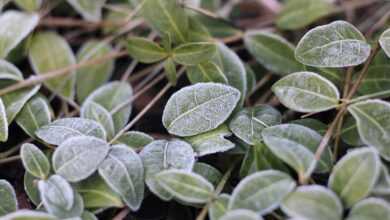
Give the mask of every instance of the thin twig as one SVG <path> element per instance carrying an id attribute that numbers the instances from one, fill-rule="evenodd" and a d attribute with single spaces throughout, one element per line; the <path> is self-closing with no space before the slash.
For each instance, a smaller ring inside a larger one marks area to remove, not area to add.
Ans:
<path id="1" fill-rule="evenodd" d="M 21 159 L 20 155 L 15 155 L 17 156 L 12 156 L 7 158 L 1 159 L 0 160 L 0 165 L 1 165 L 17 161 Z"/>

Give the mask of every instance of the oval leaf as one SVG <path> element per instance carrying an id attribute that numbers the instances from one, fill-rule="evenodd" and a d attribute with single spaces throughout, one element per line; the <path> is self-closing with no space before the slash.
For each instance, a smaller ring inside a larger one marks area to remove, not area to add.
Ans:
<path id="1" fill-rule="evenodd" d="M 135 58 L 134 59 L 143 63 L 154 63 L 162 60 L 166 58 L 168 54 L 166 50 L 156 43 L 150 40 L 145 38 L 135 37 L 130 37 L 127 41 L 127 50 L 131 57 Z"/>
<path id="2" fill-rule="evenodd" d="M 23 80 L 23 75 L 17 67 L 13 64 L 5 60 L 0 59 L 0 79 L 3 80 L 7 80 L 18 81 Z"/>
<path id="3" fill-rule="evenodd" d="M 34 176 L 42 179 L 46 179 L 50 173 L 50 164 L 48 159 L 46 156 L 39 148 L 32 144 L 27 143 L 22 145 L 20 153 L 22 160 L 23 165 L 28 172 Z"/>
<path id="4" fill-rule="evenodd" d="M 2 217 L 2 219 L 9 220 L 56 220 L 58 219 L 54 216 L 47 213 L 43 212 L 28 210 L 18 210 L 18 211 Z"/>
<path id="5" fill-rule="evenodd" d="M 105 108 L 98 104 L 92 101 L 91 101 L 84 104 L 81 109 L 81 117 L 93 120 L 97 122 L 101 125 L 102 125 L 107 135 L 107 140 L 111 140 L 114 136 L 115 131 L 113 119 L 110 113 Z"/>
<path id="6" fill-rule="evenodd" d="M 4 105 L 2 100 L 0 97 L 0 141 L 3 142 L 7 141 L 8 139 L 8 122 L 6 113 Z"/>
<path id="7" fill-rule="evenodd" d="M 106 0 L 96 0 L 92 2 L 88 0 L 67 0 L 69 4 L 71 4 L 75 10 L 81 14 L 84 19 L 89 21 L 96 22 L 100 21 L 101 19 L 102 13 L 102 9 L 106 2 Z"/>
<path id="8" fill-rule="evenodd" d="M 0 216 L 2 216 L 15 211 L 17 210 L 17 200 L 16 196 L 15 191 L 10 183 L 5 180 L 0 180 Z"/>
<path id="9" fill-rule="evenodd" d="M 390 204 L 387 202 L 381 199 L 377 198 L 369 198 L 364 200 L 363 200 L 352 207 L 352 208 L 347 219 L 345 220 L 373 220 L 386 219 L 390 219 Z"/>
<path id="10" fill-rule="evenodd" d="M 388 57 L 390 57 L 390 29 L 387 29 L 380 37 L 379 42 L 382 48 L 385 52 Z"/>
<path id="11" fill-rule="evenodd" d="M 55 215 L 57 209 L 70 210 L 73 206 L 75 202 L 75 195 L 73 190 L 70 184 L 62 177 L 58 175 L 54 175 L 46 180 L 42 180 L 38 182 L 38 186 L 40 194 L 43 204 L 48 211 L 50 213 Z"/>
<path id="12" fill-rule="evenodd" d="M 124 133 L 122 136 L 121 136 L 114 142 L 117 144 L 123 144 L 135 150 L 140 150 L 144 147 L 150 143 L 154 140 L 154 138 L 147 134 L 142 132 L 136 131 L 132 131 Z"/>
<path id="13" fill-rule="evenodd" d="M 219 66 L 218 66 L 213 62 L 204 62 L 194 66 L 188 66 L 186 70 L 187 70 L 187 76 L 190 82 L 193 84 L 200 82 L 214 82 L 219 83 L 228 84 L 228 80 L 226 76 L 224 74 Z"/>
<path id="14" fill-rule="evenodd" d="M 216 187 L 220 181 L 222 177 L 222 173 L 217 169 L 210 165 L 206 163 L 200 162 L 196 162 L 193 168 L 193 172 L 199 174 L 211 183 Z"/>
<path id="15" fill-rule="evenodd" d="M 214 43 L 204 42 L 197 42 L 195 43 L 191 43 L 183 44 L 177 47 L 172 51 L 173 55 L 172 56 L 174 61 L 180 64 L 185 65 L 196 65 L 201 63 L 204 61 L 210 60 L 216 53 L 216 46 Z"/>
<path id="16" fill-rule="evenodd" d="M 249 210 L 243 209 L 236 209 L 238 210 L 233 210 L 228 212 L 223 216 L 219 219 L 222 220 L 238 220 L 236 219 L 245 220 L 263 220 L 263 218 L 259 216 L 254 212 Z"/>
<path id="17" fill-rule="evenodd" d="M 29 12 L 38 10 L 41 6 L 43 2 L 43 0 L 14 0 L 15 4 L 17 4 L 17 6 Z"/>
<path id="18" fill-rule="evenodd" d="M 226 194 L 221 194 L 213 201 L 209 207 L 208 211 L 208 215 L 210 219 L 211 220 L 218 220 L 224 215 L 225 215 L 228 210 L 228 204 L 230 199 L 230 195 Z"/>

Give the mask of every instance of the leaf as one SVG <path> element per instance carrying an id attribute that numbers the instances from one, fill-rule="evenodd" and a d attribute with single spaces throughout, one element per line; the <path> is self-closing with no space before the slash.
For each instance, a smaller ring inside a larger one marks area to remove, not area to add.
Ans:
<path id="1" fill-rule="evenodd" d="M 365 144 L 375 147 L 379 152 L 383 158 L 390 161 L 390 151 L 389 147 L 390 141 L 390 103 L 384 101 L 378 100 L 369 100 L 361 102 L 349 106 L 348 110 L 356 120 L 358 130 L 360 137 Z"/>
<path id="2" fill-rule="evenodd" d="M 382 195 L 386 195 L 390 194 L 390 175 L 387 167 L 383 163 L 381 164 L 380 173 L 377 182 L 376 182 L 374 187 L 371 192 L 372 194 L 381 196 Z"/>
<path id="3" fill-rule="evenodd" d="M 98 220 L 98 218 L 92 213 L 88 211 L 84 211 L 82 214 L 81 218 L 83 219 L 81 220 Z"/>
<path id="4" fill-rule="evenodd" d="M 343 141 L 344 142 L 352 146 L 362 146 L 364 145 L 359 135 L 357 127 L 356 120 L 350 115 L 346 117 L 340 134 Z"/>
<path id="5" fill-rule="evenodd" d="M 380 45 L 388 57 L 390 57 L 390 29 L 388 29 L 380 36 L 379 41 Z"/>
<path id="6" fill-rule="evenodd" d="M 8 10 L 2 13 L 0 17 L 0 58 L 5 58 L 13 48 L 15 48 L 22 40 L 28 36 L 37 25 L 39 21 L 39 15 L 34 13 L 26 13 L 20 12 L 13 10 Z"/>
<path id="7" fill-rule="evenodd" d="M 124 106 L 120 105 L 132 98 L 133 94 L 132 88 L 129 84 L 125 82 L 113 81 L 102 86 L 97 89 L 92 93 L 88 97 L 85 101 L 85 103 L 92 101 L 103 106 L 106 110 L 110 112 L 113 118 L 114 124 L 115 132 L 117 132 L 123 128 L 126 124 L 130 116 L 132 108 L 131 104 Z"/>
<path id="8" fill-rule="evenodd" d="M 234 109 L 238 102 L 240 97 L 240 93 L 238 90 L 231 87 L 220 84 L 212 83 L 200 83 L 183 88 L 171 96 L 166 105 L 163 114 L 163 124 L 169 133 L 179 136 L 191 136 L 206 132 L 215 129 L 227 119 Z"/>
<path id="9" fill-rule="evenodd" d="M 92 101 L 91 101 L 84 104 L 81 109 L 81 117 L 84 118 L 93 120 L 97 122 L 104 128 L 105 132 L 107 135 L 107 139 L 110 140 L 114 137 L 114 132 L 115 134 L 114 128 L 114 124 L 113 119 L 110 113 L 105 108 L 98 104 Z"/>
<path id="10" fill-rule="evenodd" d="M 5 180 L 0 180 L 0 216 L 2 216 L 15 211 L 17 210 L 17 205 L 18 207 L 15 191 L 10 183 Z"/>
<path id="11" fill-rule="evenodd" d="M 231 134 L 227 126 L 224 124 L 213 130 L 200 134 L 186 138 L 186 140 L 190 143 L 197 155 L 198 157 L 203 156 L 220 152 L 224 152 L 229 150 L 235 147 L 235 144 L 225 138 L 225 136 L 230 136 Z"/>
<path id="12" fill-rule="evenodd" d="M 2 99 L 0 97 L 0 141 L 3 142 L 7 141 L 8 139 L 8 122 L 6 112 Z"/>
<path id="13" fill-rule="evenodd" d="M 106 0 L 96 0 L 92 2 L 88 0 L 67 0 L 68 3 L 79 13 L 80 13 L 85 20 L 93 22 L 97 22 L 101 20 L 102 12 L 102 10 L 106 2 Z"/>
<path id="14" fill-rule="evenodd" d="M 58 146 L 53 155 L 53 167 L 56 173 L 62 176 L 66 179 L 71 182 L 77 182 L 85 179 L 90 176 L 95 172 L 102 161 L 104 160 L 108 153 L 109 149 L 109 145 L 102 140 L 94 137 L 82 136 L 74 137 L 68 139 L 60 145 Z"/>
<path id="15" fill-rule="evenodd" d="M 44 212 L 37 211 L 27 210 L 22 209 L 5 216 L 2 217 L 2 219 L 7 220 L 57 220 L 57 218 L 56 217 Z"/>
<path id="16" fill-rule="evenodd" d="M 167 78 L 171 85 L 173 85 L 173 86 L 177 84 L 178 77 L 177 76 L 176 66 L 172 58 L 168 58 L 164 63 L 164 70 Z"/>
<path id="17" fill-rule="evenodd" d="M 40 95 L 36 95 L 27 102 L 17 116 L 16 119 L 17 124 L 31 137 L 35 138 L 35 132 L 40 128 L 50 123 L 52 118 L 52 110 L 46 98 Z"/>
<path id="18" fill-rule="evenodd" d="M 76 59 L 67 41 L 58 34 L 54 32 L 39 32 L 32 37 L 30 42 L 29 53 L 29 59 L 32 67 L 34 71 L 37 75 L 45 75 L 51 71 L 57 70 L 63 68 L 75 65 L 76 63 Z M 57 94 L 62 96 L 66 98 L 73 99 L 74 95 L 75 75 L 76 70 L 71 70 L 64 75 L 48 80 L 44 81 L 44 84 L 51 90 Z M 54 48 L 53 45 L 57 45 Z"/>
<path id="19" fill-rule="evenodd" d="M 80 103 L 84 101 L 87 96 L 97 88 L 105 83 L 111 76 L 114 69 L 114 60 L 108 60 L 98 64 L 82 67 L 77 70 L 76 79 L 77 80 L 76 87 L 77 98 Z M 114 50 L 112 48 L 107 42 L 101 41 L 90 40 L 83 44 L 81 48 L 77 54 L 77 60 L 79 64 L 88 60 L 99 59 L 107 55 Z"/>
<path id="20" fill-rule="evenodd" d="M 383 91 L 390 90 L 390 79 L 389 75 L 390 71 L 390 65 L 373 65 L 368 68 L 367 76 L 362 80 L 362 81 L 361 85 L 358 90 L 360 94 L 367 95 L 373 93 L 381 92 Z"/>
<path id="21" fill-rule="evenodd" d="M 0 79 L 3 80 L 7 80 L 18 81 L 23 80 L 23 76 L 20 70 L 13 64 L 5 60 L 0 59 Z"/>
<path id="22" fill-rule="evenodd" d="M 135 150 L 140 150 L 148 144 L 152 142 L 154 139 L 154 138 L 145 133 L 137 131 L 130 131 L 125 133 L 117 139 L 114 143 L 117 144 L 124 144 L 129 147 Z"/>
<path id="23" fill-rule="evenodd" d="M 328 125 L 316 119 L 308 118 L 301 118 L 303 119 L 299 119 L 291 121 L 289 123 L 301 125 L 312 129 L 313 130 L 317 131 L 319 134 L 324 135 L 326 132 L 328 128 Z"/>
<path id="24" fill-rule="evenodd" d="M 214 43 L 204 42 L 197 42 L 193 43 L 189 43 L 183 44 L 175 48 L 172 52 L 173 53 L 172 57 L 174 61 L 182 65 L 186 65 L 190 66 L 192 65 L 196 65 L 209 60 L 216 54 L 216 46 Z"/>
<path id="25" fill-rule="evenodd" d="M 294 30 L 302 28 L 307 26 L 319 19 L 329 14 L 333 11 L 333 7 L 330 3 L 325 0 L 291 0 L 287 1 L 282 10 L 279 14 L 276 21 L 276 25 L 280 28 L 286 30 Z"/>
<path id="26" fill-rule="evenodd" d="M 326 172 L 330 170 L 332 165 L 332 156 L 328 146 L 322 155 L 320 161 L 316 163 L 315 160 L 315 153 L 322 139 L 322 136 L 312 129 L 300 125 L 292 124 L 283 124 L 267 128 L 263 130 L 262 134 L 264 142 L 272 152 L 276 156 L 293 168 L 298 174 L 300 178 L 308 177 L 315 170 L 318 172 Z"/>
<path id="27" fill-rule="evenodd" d="M 210 165 L 206 163 L 200 162 L 196 162 L 193 168 L 193 172 L 203 177 L 211 183 L 212 183 L 215 188 L 219 183 L 223 175 L 222 174 L 219 170 Z"/>
<path id="28" fill-rule="evenodd" d="M 41 6 L 43 2 L 43 0 L 14 0 L 15 4 L 17 4 L 17 6 L 25 10 L 30 12 L 38 10 Z"/>
<path id="29" fill-rule="evenodd" d="M 208 211 L 208 215 L 210 219 L 211 220 L 219 220 L 228 210 L 228 205 L 230 197 L 230 195 L 226 194 L 220 194 L 211 204 L 209 207 Z"/>
<path id="30" fill-rule="evenodd" d="M 244 37 L 245 46 L 246 48 L 256 60 L 269 70 L 277 74 L 284 75 L 295 72 L 303 70 L 303 65 L 296 61 L 294 54 L 294 46 L 287 41 L 283 38 L 275 34 L 269 32 L 261 31 L 254 31 L 250 32 L 247 32 Z"/>
<path id="31" fill-rule="evenodd" d="M 159 184 L 168 192 L 176 198 L 185 202 L 192 203 L 200 204 L 205 203 L 212 197 L 214 190 L 214 186 L 207 180 L 203 177 L 198 174 L 180 170 L 167 170 L 161 172 L 156 175 L 156 179 Z"/>
<path id="32" fill-rule="evenodd" d="M 187 171 L 191 171 L 194 165 L 195 161 L 195 155 L 193 151 L 191 146 L 186 142 L 175 139 L 170 141 L 160 140 L 154 141 L 144 147 L 140 154 L 141 159 L 142 159 L 145 171 L 145 181 L 150 191 L 151 191 L 160 198 L 166 201 L 170 200 L 172 197 L 172 195 L 161 187 L 159 183 L 156 181 L 155 176 L 163 170 L 174 169 L 182 170 Z"/>
<path id="33" fill-rule="evenodd" d="M 33 176 L 29 173 L 26 171 L 24 175 L 24 189 L 29 199 L 34 205 L 38 206 L 41 202 L 41 201 L 37 184 L 39 180 L 39 179 Z"/>
<path id="34" fill-rule="evenodd" d="M 36 133 L 37 136 L 48 144 L 59 145 L 66 141 L 70 138 L 80 136 L 91 136 L 105 140 L 106 138 L 106 134 L 103 127 L 95 121 L 89 119 L 77 118 L 63 118 L 54 121 L 51 123 L 40 128 Z"/>
<path id="35" fill-rule="evenodd" d="M 97 174 L 96 174 L 80 182 L 75 185 L 75 189 L 82 197 L 84 202 L 85 208 L 94 209 L 99 208 L 124 207 L 122 200 L 118 194 L 113 191 L 101 177 Z"/>
<path id="36" fill-rule="evenodd" d="M 390 204 L 387 202 L 381 199 L 377 198 L 369 198 L 364 200 L 363 200 L 352 207 L 352 208 L 347 219 L 345 220 L 372 220 L 385 219 L 389 219 L 390 217 Z"/>
<path id="37" fill-rule="evenodd" d="M 227 84 L 228 80 L 224 74 L 219 66 L 218 66 L 213 62 L 204 62 L 194 66 L 188 66 L 186 70 L 187 70 L 187 76 L 190 82 L 193 84 L 200 82 L 213 82 Z"/>
<path id="38" fill-rule="evenodd" d="M 144 197 L 144 169 L 142 161 L 136 152 L 130 148 L 125 145 L 114 145 L 111 149 L 107 157 L 102 163 L 99 167 L 99 174 L 114 191 L 118 193 L 125 202 L 130 209 L 134 211 L 138 210 Z"/>
<path id="39" fill-rule="evenodd" d="M 238 220 L 236 219 L 245 220 L 262 220 L 264 219 L 260 216 L 259 216 L 254 212 L 249 210 L 243 209 L 236 209 L 238 210 L 233 210 L 229 211 L 223 216 L 219 219 L 222 220 Z"/>
<path id="40" fill-rule="evenodd" d="M 139 37 L 131 37 L 127 39 L 127 50 L 131 57 L 132 57 L 136 60 L 143 63 L 154 63 L 162 60 L 168 57 L 168 55 L 167 51 L 158 44 L 148 39 Z"/>
<path id="41" fill-rule="evenodd" d="M 352 206 L 367 196 L 372 190 L 379 176 L 380 170 L 380 161 L 379 157 L 374 149 L 365 147 L 350 151 L 336 164 L 329 178 L 328 185 L 342 200 L 345 206 L 348 208 Z"/>
<path id="42" fill-rule="evenodd" d="M 253 92 L 256 86 L 256 76 L 252 68 L 249 64 L 246 64 L 245 66 L 247 83 L 247 88 L 246 90 L 248 94 L 247 93 L 247 97 L 249 94 Z"/>
<path id="43" fill-rule="evenodd" d="M 370 54 L 371 49 L 370 45 L 366 43 L 363 35 L 350 23 L 343 21 L 335 21 L 326 25 L 324 25 L 315 27 L 305 34 L 298 44 L 295 52 L 295 56 L 298 61 L 308 66 L 323 67 L 332 67 L 337 68 L 341 67 L 356 66 L 366 61 Z"/>
<path id="44" fill-rule="evenodd" d="M 250 145 L 254 145 L 262 141 L 261 133 L 263 129 L 281 123 L 282 117 L 280 113 L 274 108 L 270 106 L 266 105 L 257 105 L 259 106 L 249 107 L 245 108 L 235 114 L 232 118 L 229 124 L 229 128 L 235 135 L 246 143 Z"/>
<path id="45" fill-rule="evenodd" d="M 286 198 L 283 202 L 281 208 L 288 216 L 292 217 L 305 219 L 310 220 L 341 220 L 343 213 L 343 208 L 341 203 L 338 197 L 330 190 L 322 186 L 318 185 L 313 185 L 309 186 L 303 186 L 299 187 Z"/>
<path id="46" fill-rule="evenodd" d="M 339 103 L 340 96 L 339 92 L 334 84 L 325 78 L 315 73 L 311 72 L 297 72 L 284 77 L 277 82 L 272 86 L 272 90 L 281 102 L 285 106 L 295 111 L 302 112 L 316 112 L 325 111 L 336 107 Z"/>
<path id="47" fill-rule="evenodd" d="M 32 175 L 41 179 L 46 179 L 50 173 L 50 164 L 48 159 L 45 155 L 39 148 L 32 144 L 27 143 L 22 145 L 21 149 L 20 154 L 24 168 Z"/>
<path id="48" fill-rule="evenodd" d="M 229 210 L 236 209 L 246 209 L 251 210 L 255 212 L 260 215 L 266 214 L 272 211 L 277 208 L 286 196 L 294 189 L 296 184 L 292 178 L 286 174 L 282 172 L 274 170 L 268 170 L 266 171 L 261 171 L 246 177 L 239 183 L 233 191 L 231 198 L 229 202 Z"/>
<path id="49" fill-rule="evenodd" d="M 161 34 L 165 37 L 170 37 L 174 43 L 182 43 L 186 41 L 188 29 L 188 17 L 183 9 L 176 0 L 149 0 L 143 2 L 141 14 L 149 24 Z"/>

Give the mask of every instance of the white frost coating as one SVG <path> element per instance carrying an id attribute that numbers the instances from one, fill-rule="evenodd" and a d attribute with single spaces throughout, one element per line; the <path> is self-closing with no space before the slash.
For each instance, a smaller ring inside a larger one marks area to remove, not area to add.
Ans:
<path id="1" fill-rule="evenodd" d="M 134 211 L 138 210 L 140 206 L 143 199 L 144 193 L 144 168 L 141 159 L 135 151 L 125 145 L 114 145 L 111 150 L 109 154 L 99 167 L 99 173 L 110 187 L 117 193 L 118 193 L 129 207 Z"/>
<path id="2" fill-rule="evenodd" d="M 382 48 L 388 57 L 390 58 L 390 28 L 386 30 L 381 36 L 379 40 L 379 42 Z"/>
<path id="3" fill-rule="evenodd" d="M 163 123 L 169 132 L 170 133 L 179 136 L 191 136 L 206 132 L 216 128 L 224 122 L 230 115 L 236 106 L 240 98 L 240 92 L 235 88 L 221 84 L 213 83 L 197 83 L 197 84 L 183 88 L 170 97 L 165 107 L 163 114 Z"/>
<path id="4" fill-rule="evenodd" d="M 45 179 L 50 173 L 50 165 L 49 161 L 44 153 L 37 147 L 34 144 L 26 143 L 21 146 L 20 154 L 22 161 L 24 167 L 29 173 L 38 178 Z"/>
<path id="5" fill-rule="evenodd" d="M 5 107 L 1 98 L 0 99 L 0 141 L 3 142 L 7 141 L 8 139 L 8 122 L 6 113 L 5 108 Z"/>
<path id="6" fill-rule="evenodd" d="M 343 21 L 336 21 L 326 25 L 316 27 L 305 34 L 298 44 L 295 52 L 295 56 L 297 60 L 306 65 L 318 67 L 335 67 L 333 68 L 342 67 L 353 66 L 361 64 L 369 57 L 371 49 L 370 45 L 366 43 L 363 35 L 354 26 L 347 22 Z"/>
<path id="7" fill-rule="evenodd" d="M 0 179 L 0 215 L 4 215 L 10 212 L 12 212 L 16 211 L 18 207 L 16 194 L 14 189 L 12 185 L 7 181 L 2 179 Z"/>
<path id="8" fill-rule="evenodd" d="M 379 198 L 375 198 L 371 197 L 373 198 L 368 198 L 361 201 L 354 206 L 352 208 L 349 214 L 348 218 L 345 219 L 347 220 L 373 220 L 386 219 L 390 219 L 390 205 L 386 200 Z"/>
<path id="9" fill-rule="evenodd" d="M 86 102 L 81 108 L 81 117 L 93 120 L 99 123 L 103 126 L 105 130 L 107 135 L 107 139 L 109 140 L 114 137 L 115 130 L 114 125 L 113 119 L 110 113 L 103 107 L 99 104 L 96 103 L 92 101 L 88 102 Z"/>
<path id="10" fill-rule="evenodd" d="M 4 216 L 0 218 L 1 220 L 5 220 L 24 219 L 30 219 L 49 220 L 57 220 L 57 218 L 56 217 L 44 212 L 34 211 L 30 210 L 22 209 Z"/>
<path id="11" fill-rule="evenodd" d="M 23 80 L 23 76 L 19 69 L 13 64 L 5 60 L 0 59 L 0 79 L 3 80 L 13 80 L 18 81 Z"/>
<path id="12" fill-rule="evenodd" d="M 79 12 L 85 20 L 93 22 L 97 22 L 101 20 L 102 14 L 102 9 L 106 2 L 106 0 L 93 0 L 95 1 L 87 0 L 67 0 L 69 4 L 71 4 L 77 12 Z"/>
<path id="13" fill-rule="evenodd" d="M 277 82 L 272 86 L 272 90 L 281 102 L 285 106 L 293 110 L 304 113 L 325 111 L 334 108 L 339 104 L 340 94 L 336 86 L 330 81 L 316 73 L 310 72 L 297 72 L 284 77 Z"/>
<path id="14" fill-rule="evenodd" d="M 39 15 L 35 13 L 25 13 L 12 10 L 8 10 L 0 15 L 0 57 L 3 58 L 7 56 L 9 52 L 19 44 L 37 25 L 39 20 Z"/>
<path id="15" fill-rule="evenodd" d="M 155 178 L 156 174 L 164 170 L 172 169 L 176 169 L 183 170 L 189 172 L 191 171 L 194 165 L 195 161 L 195 155 L 193 150 L 191 146 L 187 143 L 183 141 L 179 140 L 173 140 L 169 141 L 161 140 L 157 140 L 159 141 L 154 141 L 146 146 L 144 148 L 140 153 L 140 156 L 143 162 L 144 167 L 145 171 L 145 180 L 148 187 L 152 192 L 162 199 L 167 201 L 171 199 L 172 195 L 162 188 L 158 183 Z"/>
<path id="16" fill-rule="evenodd" d="M 104 128 L 98 123 L 94 121 L 89 119 L 77 118 L 62 118 L 64 119 L 59 119 L 51 123 L 40 128 L 36 133 L 37 137 L 38 137 L 47 143 L 55 145 L 59 145 L 70 138 L 80 136 L 91 136 L 99 138 L 106 141 L 106 134 Z"/>
<path id="17" fill-rule="evenodd" d="M 221 220 L 263 220 L 263 218 L 254 212 L 249 210 L 243 209 L 235 209 L 237 210 L 232 210 L 228 212 L 219 219 Z"/>
<path id="18" fill-rule="evenodd" d="M 77 136 L 79 137 L 74 137 L 67 140 L 58 146 L 53 155 L 52 161 L 55 172 L 71 182 L 77 182 L 82 180 L 88 177 L 94 173 L 97 169 L 101 162 L 104 160 L 108 153 L 109 149 L 109 145 L 104 141 L 100 139 L 94 137 L 82 136 Z"/>
<path id="19" fill-rule="evenodd" d="M 52 214 L 52 208 L 55 209 L 55 207 L 61 208 L 65 210 L 70 210 L 74 204 L 75 194 L 70 184 L 62 177 L 58 175 L 52 175 L 49 179 L 45 180 L 40 180 L 38 183 L 38 187 L 40 194 L 41 199 L 46 209 Z"/>
<path id="20" fill-rule="evenodd" d="M 276 209 L 287 195 L 295 188 L 295 181 L 291 177 L 284 173 L 279 171 L 273 170 L 264 171 L 258 172 L 244 178 L 236 187 L 233 191 L 231 198 L 229 202 L 229 210 L 236 209 L 248 209 L 253 211 L 260 215 L 266 214 Z"/>

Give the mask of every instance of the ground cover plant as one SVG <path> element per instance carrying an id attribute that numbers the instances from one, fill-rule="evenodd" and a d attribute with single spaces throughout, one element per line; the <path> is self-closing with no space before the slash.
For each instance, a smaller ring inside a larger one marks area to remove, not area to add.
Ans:
<path id="1" fill-rule="evenodd" d="M 237 220 L 390 220 L 390 50 L 390 2 L 378 0 L 333 1 L 329 0 L 185 0 L 1 0 L 0 8 L 0 220 L 110 219 Z"/>

